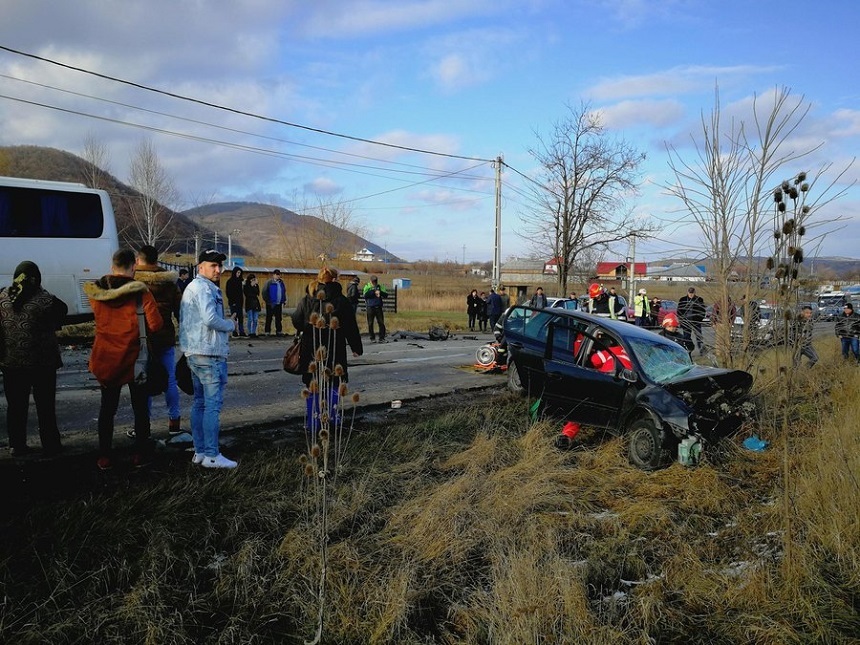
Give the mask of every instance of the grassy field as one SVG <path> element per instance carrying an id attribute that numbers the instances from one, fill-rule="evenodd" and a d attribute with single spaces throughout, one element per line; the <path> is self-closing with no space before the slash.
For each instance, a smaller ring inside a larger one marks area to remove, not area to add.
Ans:
<path id="1" fill-rule="evenodd" d="M 314 636 L 322 615 L 321 643 L 463 643 L 479 645 L 538 643 L 857 643 L 860 632 L 860 445 L 860 373 L 839 363 L 799 373 L 787 389 L 781 369 L 764 365 L 757 381 L 758 421 L 739 436 L 709 450 L 707 462 L 695 468 L 673 466 L 647 475 L 627 465 L 623 441 L 585 428 L 574 451 L 560 453 L 552 447 L 559 423 L 528 420 L 528 402 L 498 390 L 453 400 L 406 404 L 399 414 L 370 413 L 357 421 L 325 488 L 309 461 L 316 448 L 302 439 L 245 443 L 236 472 L 211 472 L 166 459 L 151 470 L 103 479 L 65 481 L 57 471 L 57 491 L 35 497 L 32 480 L 4 501 L 11 508 L 0 517 L 0 640 L 12 643 L 300 643 Z M 745 452 L 740 443 L 753 430 L 772 443 L 764 453 Z M 830 342 L 820 349 L 825 364 L 836 361 Z M 323 595 L 318 590 L 323 560 L 327 569 Z"/>

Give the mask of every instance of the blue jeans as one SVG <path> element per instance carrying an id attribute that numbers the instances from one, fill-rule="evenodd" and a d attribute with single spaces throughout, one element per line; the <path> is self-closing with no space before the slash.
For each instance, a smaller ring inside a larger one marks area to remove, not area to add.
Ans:
<path id="1" fill-rule="evenodd" d="M 247 324 L 247 330 L 249 335 L 256 335 L 257 333 L 259 316 L 260 312 L 256 310 L 246 310 Z"/>
<path id="2" fill-rule="evenodd" d="M 158 359 L 167 371 L 168 377 L 168 384 L 164 394 L 165 402 L 168 412 L 168 418 L 171 420 L 177 420 L 181 418 L 180 405 L 180 399 L 178 387 L 176 380 L 175 371 L 176 362 L 175 357 L 175 348 L 171 346 L 158 351 L 153 351 L 153 357 Z M 148 403 L 148 407 L 150 418 L 152 417 L 152 397 L 149 397 Z"/>
<path id="3" fill-rule="evenodd" d="M 223 395 L 227 380 L 227 358 L 210 356 L 188 355 L 187 360 L 191 371 L 194 390 L 194 397 L 190 415 L 192 436 L 195 452 L 210 457 L 216 457 L 219 453 L 220 413 L 223 402 Z"/>
<path id="4" fill-rule="evenodd" d="M 855 359 L 860 361 L 860 340 L 856 337 L 840 337 L 842 354 L 845 359 L 849 358 L 849 348 Z"/>

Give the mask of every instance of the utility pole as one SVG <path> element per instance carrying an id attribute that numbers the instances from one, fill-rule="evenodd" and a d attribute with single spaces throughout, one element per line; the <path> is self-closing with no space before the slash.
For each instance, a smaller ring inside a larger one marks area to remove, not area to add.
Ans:
<path id="1" fill-rule="evenodd" d="M 636 235 L 635 232 L 632 236 L 630 265 L 629 276 L 629 287 L 628 302 L 635 302 L 636 290 L 635 262 L 636 254 Z"/>
<path id="2" fill-rule="evenodd" d="M 466 262 L 465 257 L 466 247 L 464 244 L 462 248 L 463 254 L 463 263 L 465 269 Z"/>
<path id="3" fill-rule="evenodd" d="M 495 183 L 495 230 L 494 253 L 492 284 L 493 288 L 497 289 L 500 285 L 501 242 L 501 172 L 503 161 L 501 154 L 495 161 L 496 178 Z"/>
<path id="4" fill-rule="evenodd" d="M 228 233 L 228 251 L 227 266 L 232 267 L 232 236 L 241 232 L 241 229 L 233 229 L 229 235 Z"/>

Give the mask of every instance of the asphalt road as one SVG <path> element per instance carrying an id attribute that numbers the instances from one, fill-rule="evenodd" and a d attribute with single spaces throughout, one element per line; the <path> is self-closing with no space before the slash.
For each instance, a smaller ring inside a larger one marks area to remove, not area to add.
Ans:
<path id="1" fill-rule="evenodd" d="M 474 368 L 476 348 L 492 339 L 490 333 L 469 333 L 438 341 L 391 336 L 387 344 L 369 344 L 365 336 L 364 356 L 349 360 L 350 390 L 360 395 L 356 413 L 389 408 L 392 400 L 404 401 L 399 414 L 409 414 L 410 402 L 471 390 L 499 386 L 505 383 L 505 375 L 488 374 Z M 301 427 L 304 415 L 304 402 L 300 396 L 301 384 L 300 377 L 282 372 L 281 358 L 291 338 L 232 339 L 228 368 L 228 383 L 222 415 L 222 436 L 252 428 Z M 87 369 L 90 347 L 63 347 L 63 367 L 58 373 L 57 409 L 60 431 L 68 451 L 77 453 L 97 450 L 96 426 L 100 397 L 98 385 Z M 133 424 L 127 388 L 123 393 L 116 419 L 115 447 L 133 444 L 124 434 Z M 153 398 L 152 425 L 154 438 L 167 439 L 167 414 L 163 396 Z M 6 446 L 5 420 L 6 408 L 5 397 L 0 396 L 0 461 L 11 458 Z M 31 401 L 28 428 L 28 442 L 31 447 L 39 447 L 35 408 Z M 184 428 L 189 428 L 190 397 L 180 392 Z M 816 323 L 815 337 L 833 336 L 833 323 Z M 707 326 L 703 330 L 706 343 L 713 344 L 713 330 Z"/>
<path id="2" fill-rule="evenodd" d="M 364 355 L 349 361 L 350 391 L 359 393 L 358 413 L 372 409 L 390 408 L 391 400 L 404 401 L 399 414 L 408 414 L 411 401 L 452 394 L 456 392 L 504 385 L 505 376 L 487 374 L 473 368 L 476 348 L 491 339 L 490 334 L 456 334 L 443 341 L 390 337 L 386 344 L 371 344 L 364 338 Z M 228 364 L 228 382 L 222 414 L 222 435 L 252 427 L 302 424 L 306 404 L 300 396 L 301 378 L 281 371 L 281 358 L 291 338 L 232 339 Z M 63 367 L 58 373 L 57 409 L 59 428 L 68 452 L 94 451 L 98 447 L 96 426 L 100 397 L 98 385 L 87 370 L 89 347 L 63 347 Z M 114 439 L 117 447 L 133 443 L 124 435 L 133 422 L 128 394 L 125 387 L 117 415 Z M 154 439 L 167 438 L 167 414 L 163 396 L 153 398 L 152 425 Z M 35 408 L 31 402 L 28 426 L 28 442 L 31 447 L 39 447 Z M 180 392 L 184 428 L 189 428 L 190 397 Z M 5 427 L 6 399 L 0 396 L 0 421 Z M 1 449 L 0 459 L 10 459 L 8 450 Z M 1 432 L 0 445 L 6 446 L 6 432 Z"/>

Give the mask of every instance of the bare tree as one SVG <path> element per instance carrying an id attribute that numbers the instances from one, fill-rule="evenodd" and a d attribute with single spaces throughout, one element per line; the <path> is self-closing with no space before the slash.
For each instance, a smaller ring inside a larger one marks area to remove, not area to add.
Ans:
<path id="1" fill-rule="evenodd" d="M 171 246 L 175 240 L 165 239 L 175 212 L 169 208 L 178 202 L 178 192 L 172 180 L 163 166 L 151 141 L 143 139 L 132 154 L 130 169 L 129 184 L 139 194 L 129 198 L 129 211 L 132 223 L 133 233 L 136 237 L 132 242 L 162 247 L 162 250 Z"/>
<path id="2" fill-rule="evenodd" d="M 521 236 L 530 241 L 537 253 L 543 257 L 550 252 L 558 263 L 558 288 L 560 294 L 566 294 L 568 281 L 577 269 L 577 258 L 588 249 L 600 250 L 635 233 L 642 235 L 647 226 L 637 225 L 626 200 L 637 193 L 639 167 L 645 156 L 620 139 L 611 139 L 598 114 L 590 110 L 588 104 L 581 104 L 578 108 L 568 107 L 570 115 L 555 124 L 547 138 L 536 133 L 538 144 L 528 151 L 540 165 L 540 171 L 531 190 L 532 210 L 523 216 L 524 226 Z"/>
<path id="3" fill-rule="evenodd" d="M 83 169 L 84 183 L 90 187 L 96 189 L 104 189 L 107 185 L 107 178 L 110 173 L 110 158 L 106 144 L 96 136 L 93 132 L 89 132 L 85 138 L 82 157 L 86 163 Z"/>
<path id="4" fill-rule="evenodd" d="M 700 138 L 691 134 L 694 150 L 693 158 L 688 160 L 673 146 L 668 146 L 669 164 L 675 179 L 666 189 L 683 203 L 683 211 L 690 214 L 700 231 L 705 253 L 710 257 L 713 276 L 717 287 L 721 324 L 715 325 L 717 358 L 723 365 L 732 365 L 738 360 L 748 363 L 752 359 L 748 350 L 757 330 L 750 315 L 744 327 L 741 352 L 732 353 L 732 290 L 739 274 L 746 274 L 742 286 L 746 303 L 758 298 L 761 272 L 750 266 L 755 257 L 768 251 L 768 243 L 774 228 L 769 207 L 776 176 L 787 166 L 813 153 L 821 144 L 796 151 L 792 145 L 792 140 L 811 107 L 802 97 L 792 97 L 789 88 L 776 88 L 766 101 L 756 95 L 752 103 L 750 128 L 744 119 L 729 119 L 723 115 L 717 86 L 714 107 L 709 115 L 702 114 Z M 832 200 L 834 196 L 818 202 L 818 207 Z"/>

